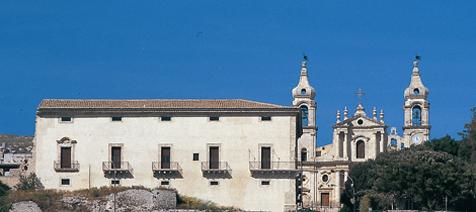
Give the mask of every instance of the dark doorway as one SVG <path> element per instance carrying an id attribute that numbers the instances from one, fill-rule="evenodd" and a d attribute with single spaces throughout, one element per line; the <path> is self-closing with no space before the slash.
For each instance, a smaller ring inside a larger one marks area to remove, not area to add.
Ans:
<path id="1" fill-rule="evenodd" d="M 329 207 L 330 205 L 329 193 L 321 193 L 321 207 Z"/>
<path id="2" fill-rule="evenodd" d="M 213 147 L 209 147 L 209 168 L 212 169 L 219 169 L 219 147 L 217 146 L 211 146 Z"/>
<path id="3" fill-rule="evenodd" d="M 161 147 L 161 168 L 164 169 L 170 169 L 170 161 L 171 163 L 170 156 L 170 147 Z"/>
<path id="4" fill-rule="evenodd" d="M 71 156 L 71 147 L 61 147 L 61 151 L 60 155 L 61 159 L 61 168 L 66 169 L 72 168 L 71 165 L 72 165 Z"/>
<path id="5" fill-rule="evenodd" d="M 120 169 L 121 167 L 121 147 L 112 147 L 111 150 L 111 154 L 112 168 L 115 169 Z"/>
<path id="6" fill-rule="evenodd" d="M 270 169 L 271 167 L 271 147 L 261 147 L 261 169 Z"/>

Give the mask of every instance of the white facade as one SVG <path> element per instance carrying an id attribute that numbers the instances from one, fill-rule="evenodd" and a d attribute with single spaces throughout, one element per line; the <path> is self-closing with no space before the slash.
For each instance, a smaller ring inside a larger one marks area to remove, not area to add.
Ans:
<path id="1" fill-rule="evenodd" d="M 295 152 L 298 133 L 297 122 L 300 110 L 285 107 L 265 108 L 261 113 L 259 108 L 251 110 L 246 108 L 230 109 L 226 113 L 219 107 L 206 112 L 183 108 L 187 114 L 166 113 L 171 121 L 162 121 L 163 112 L 152 113 L 144 115 L 134 115 L 117 111 L 112 113 L 87 111 L 78 112 L 73 106 L 67 110 L 44 107 L 46 101 L 62 101 L 60 100 L 44 100 L 37 114 L 35 141 L 36 172 L 46 188 L 72 190 L 111 185 L 112 180 L 119 180 L 121 186 L 143 186 L 151 188 L 161 186 L 169 186 L 177 189 L 180 194 L 211 201 L 224 206 L 232 206 L 246 210 L 282 211 L 295 208 L 295 187 L 296 157 Z M 120 147 L 123 170 L 114 173 L 103 162 L 111 161 L 112 146 Z M 68 168 L 63 170 L 53 164 L 61 160 L 60 151 L 62 147 L 72 147 L 72 169 Z M 271 151 L 271 171 L 265 168 L 261 169 L 260 164 L 262 147 L 269 147 Z M 162 147 L 170 148 L 170 171 L 165 171 L 159 167 Z M 216 169 L 209 168 L 210 147 L 218 147 L 220 167 Z M 73 117 L 69 122 L 60 121 L 62 116 Z M 122 121 L 111 121 L 113 117 L 122 117 Z M 211 121 L 210 116 L 219 117 L 219 121 Z M 69 179 L 69 185 L 61 185 L 65 179 Z M 270 117 L 272 120 L 262 120 L 262 117 Z M 155 172 L 152 162 L 156 162 Z M 79 166 L 74 165 L 76 161 Z"/>

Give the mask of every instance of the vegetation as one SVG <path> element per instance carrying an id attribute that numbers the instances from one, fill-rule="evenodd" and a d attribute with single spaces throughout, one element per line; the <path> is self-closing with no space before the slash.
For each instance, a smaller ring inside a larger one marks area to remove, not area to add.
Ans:
<path id="1" fill-rule="evenodd" d="M 178 195 L 177 200 L 177 208 L 182 209 L 193 209 L 211 211 L 239 211 L 241 210 L 231 207 L 225 207 L 219 206 L 216 204 L 210 201 L 205 201 L 197 198 L 185 196 L 183 195 Z"/>
<path id="2" fill-rule="evenodd" d="M 44 187 L 39 179 L 36 175 L 35 173 L 29 173 L 31 174 L 27 176 L 21 175 L 20 178 L 19 182 L 16 186 L 15 184 L 15 189 L 20 190 L 29 190 L 27 191 L 34 190 L 39 190 L 44 188 Z"/>
<path id="3" fill-rule="evenodd" d="M 3 184 L 0 180 L 0 212 L 8 211 L 8 210 L 10 207 L 10 205 L 8 201 L 7 200 L 7 196 L 10 189 L 7 185 Z"/>
<path id="4" fill-rule="evenodd" d="M 347 210 L 355 207 L 363 211 L 370 208 L 374 210 L 397 209 L 443 210 L 447 207 L 451 210 L 465 210 L 476 211 L 476 109 L 472 109 L 473 114 L 471 122 L 465 125 L 465 130 L 461 134 L 462 138 L 459 142 L 448 136 L 428 142 L 424 145 L 412 147 L 401 151 L 379 154 L 376 159 L 354 165 L 351 169 L 350 175 L 355 184 L 350 181 L 346 182 L 342 200 Z M 355 204 L 351 203 L 356 200 Z"/>

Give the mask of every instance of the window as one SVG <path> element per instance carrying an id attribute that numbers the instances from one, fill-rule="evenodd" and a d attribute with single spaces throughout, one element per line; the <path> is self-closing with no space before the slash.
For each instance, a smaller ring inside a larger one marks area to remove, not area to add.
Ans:
<path id="1" fill-rule="evenodd" d="M 162 116 L 161 119 L 161 121 L 171 121 L 171 117 L 169 116 Z"/>
<path id="2" fill-rule="evenodd" d="M 321 155 L 321 151 L 316 151 L 316 157 L 320 157 Z"/>
<path id="3" fill-rule="evenodd" d="M 116 117 L 112 117 L 112 121 L 122 121 L 122 117 L 120 117 L 114 116 Z"/>
<path id="4" fill-rule="evenodd" d="M 60 121 L 63 122 L 72 122 L 72 117 L 68 116 L 62 116 L 64 117 L 60 117 Z"/>
<path id="5" fill-rule="evenodd" d="M 417 105 L 412 108 L 412 125 L 415 126 L 420 126 L 421 124 L 421 110 L 420 106 Z"/>
<path id="6" fill-rule="evenodd" d="M 219 182 L 217 181 L 210 181 L 210 185 L 217 186 L 215 185 L 219 185 Z"/>
<path id="7" fill-rule="evenodd" d="M 266 185 L 266 186 L 270 185 L 270 181 L 268 180 L 263 180 L 262 182 L 261 180 L 261 185 Z"/>
<path id="8" fill-rule="evenodd" d="M 70 147 L 61 147 L 60 150 L 60 168 L 63 169 L 71 169 L 72 167 L 72 162 L 71 158 L 72 154 L 72 148 Z"/>
<path id="9" fill-rule="evenodd" d="M 300 107 L 301 111 L 302 125 L 303 127 L 308 126 L 308 107 L 304 105 Z"/>
<path id="10" fill-rule="evenodd" d="M 322 175 L 321 180 L 324 182 L 328 182 L 329 178 L 327 174 L 323 174 L 325 175 Z"/>
<path id="11" fill-rule="evenodd" d="M 363 123 L 363 120 L 361 119 L 360 119 L 356 122 L 360 125 L 364 124 Z"/>
<path id="12" fill-rule="evenodd" d="M 262 116 L 261 119 L 261 121 L 271 121 L 271 117 L 269 116 Z"/>
<path id="13" fill-rule="evenodd" d="M 398 143 L 397 145 L 397 140 L 394 138 L 392 138 L 390 144 L 392 147 L 397 147 Z"/>
<path id="14" fill-rule="evenodd" d="M 302 88 L 304 89 L 301 89 L 301 95 L 305 95 L 306 93 L 306 89 Z"/>
<path id="15" fill-rule="evenodd" d="M 111 180 L 111 185 L 120 185 L 120 180 Z"/>
<path id="16" fill-rule="evenodd" d="M 217 116 L 212 116 L 208 118 L 210 119 L 208 120 L 213 121 L 219 121 L 219 117 Z"/>
<path id="17" fill-rule="evenodd" d="M 69 186 L 70 184 L 70 179 L 66 178 L 62 178 L 64 179 L 61 179 L 61 186 Z"/>
<path id="18" fill-rule="evenodd" d="M 302 148 L 301 151 L 301 161 L 303 162 L 307 161 L 307 149 L 306 148 Z"/>
<path id="19" fill-rule="evenodd" d="M 365 158 L 365 145 L 364 141 L 360 140 L 358 142 L 357 140 L 356 147 L 356 158 Z"/>
<path id="20" fill-rule="evenodd" d="M 420 93 L 419 89 L 417 88 L 416 87 L 413 91 L 414 96 L 415 95 L 419 95 Z"/>
<path id="21" fill-rule="evenodd" d="M 121 163 L 122 159 L 121 152 L 122 154 L 122 150 L 121 146 L 112 146 L 111 149 L 111 168 L 114 169 L 120 169 L 122 164 Z"/>
<path id="22" fill-rule="evenodd" d="M 167 186 L 171 183 L 168 181 L 161 181 L 160 184 L 162 186 Z"/>
<path id="23" fill-rule="evenodd" d="M 208 160 L 209 165 L 209 169 L 219 169 L 219 163 L 220 165 L 219 158 L 219 147 L 217 146 L 210 146 L 209 149 L 209 162 Z"/>
<path id="24" fill-rule="evenodd" d="M 162 146 L 161 149 L 161 162 L 160 160 L 161 169 L 170 169 L 171 167 L 171 148 L 168 146 Z"/>
<path id="25" fill-rule="evenodd" d="M 401 149 L 405 148 L 405 147 L 404 143 L 401 143 Z"/>
<path id="26" fill-rule="evenodd" d="M 193 153 L 193 161 L 198 161 L 199 159 L 199 153 Z"/>

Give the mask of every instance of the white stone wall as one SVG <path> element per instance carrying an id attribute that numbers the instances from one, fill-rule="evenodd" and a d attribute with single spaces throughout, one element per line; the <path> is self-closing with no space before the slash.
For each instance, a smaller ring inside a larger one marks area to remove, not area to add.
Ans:
<path id="1" fill-rule="evenodd" d="M 171 145 L 171 161 L 178 161 L 183 170 L 182 178 L 170 179 L 170 186 L 176 188 L 179 193 L 215 202 L 225 206 L 233 206 L 246 210 L 283 211 L 285 206 L 294 207 L 295 201 L 295 179 L 258 179 L 251 176 L 249 168 L 249 161 L 259 160 L 260 156 L 259 145 L 271 145 L 273 161 L 295 161 L 296 130 L 295 117 L 291 116 L 273 116 L 271 121 L 261 121 L 260 116 L 236 116 L 220 117 L 219 121 L 209 121 L 209 117 L 172 117 L 171 121 L 162 121 L 157 117 L 125 117 L 119 122 L 113 122 L 110 117 L 74 117 L 72 123 L 61 123 L 57 117 L 48 118 L 42 117 L 37 117 L 36 124 L 36 135 L 34 140 L 36 163 L 35 171 L 47 189 L 73 190 L 94 187 L 109 186 L 111 182 L 104 174 L 101 162 L 109 160 L 109 144 L 122 144 L 122 159 L 130 163 L 133 169 L 131 179 L 121 179 L 121 185 L 125 186 L 140 185 L 147 187 L 156 187 L 160 185 L 160 180 L 154 177 L 152 169 L 152 162 L 159 160 L 160 145 Z M 232 170 L 230 179 L 209 179 L 203 176 L 201 169 L 201 161 L 207 161 L 208 144 L 216 144 L 220 146 L 220 161 L 227 161 Z M 55 172 L 53 165 L 54 161 L 59 159 L 58 145 L 57 141 L 66 136 L 78 142 L 74 146 L 73 160 L 79 161 L 80 167 L 79 172 Z M 60 186 L 61 178 L 70 178 L 71 186 Z M 200 161 L 192 161 L 193 153 L 199 153 Z M 261 185 L 261 180 L 269 180 L 271 185 Z M 210 185 L 211 180 L 219 181 L 219 185 Z"/>

